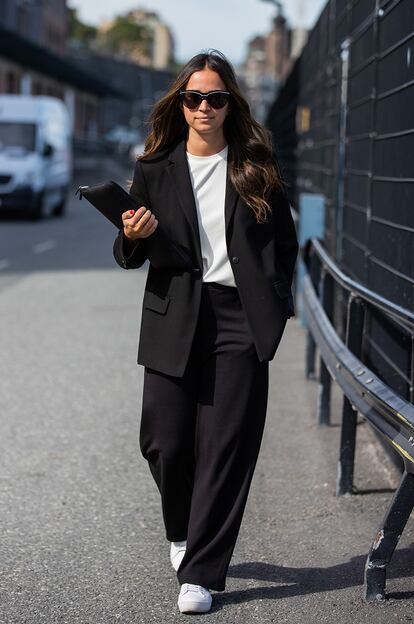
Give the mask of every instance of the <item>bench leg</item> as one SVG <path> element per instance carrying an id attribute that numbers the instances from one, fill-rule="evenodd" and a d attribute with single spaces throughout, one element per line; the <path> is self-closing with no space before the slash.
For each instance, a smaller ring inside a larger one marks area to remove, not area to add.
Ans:
<path id="1" fill-rule="evenodd" d="M 318 390 L 317 405 L 317 410 L 318 424 L 322 426 L 328 426 L 330 423 L 330 408 L 331 386 L 331 378 L 328 370 L 321 356 L 320 361 L 320 374 Z"/>
<path id="2" fill-rule="evenodd" d="M 384 518 L 382 525 L 377 532 L 366 561 L 365 570 L 364 600 L 368 601 L 385 600 L 386 568 L 390 561 L 414 505 L 414 474 L 405 471 Z"/>
<path id="3" fill-rule="evenodd" d="M 310 331 L 307 332 L 306 348 L 305 369 L 305 373 L 306 379 L 315 379 L 315 364 L 316 348 L 316 344 L 312 336 Z"/>
<path id="4" fill-rule="evenodd" d="M 353 408 L 347 397 L 344 395 L 343 402 L 342 421 L 340 447 L 340 455 L 338 467 L 336 494 L 338 496 L 345 494 L 349 494 L 353 492 L 354 461 L 356 440 L 357 417 L 357 413 Z"/>

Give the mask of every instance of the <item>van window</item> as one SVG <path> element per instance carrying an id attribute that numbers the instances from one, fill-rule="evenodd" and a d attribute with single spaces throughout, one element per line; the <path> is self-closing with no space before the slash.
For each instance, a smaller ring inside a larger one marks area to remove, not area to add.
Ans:
<path id="1" fill-rule="evenodd" d="M 0 150 L 11 148 L 20 148 L 26 151 L 35 152 L 36 125 L 32 123 L 12 122 L 6 122 L 0 121 Z"/>

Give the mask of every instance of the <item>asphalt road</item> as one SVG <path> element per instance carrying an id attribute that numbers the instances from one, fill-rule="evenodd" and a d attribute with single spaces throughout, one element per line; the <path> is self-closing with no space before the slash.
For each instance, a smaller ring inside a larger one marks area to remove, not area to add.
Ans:
<path id="1" fill-rule="evenodd" d="M 176 602 L 180 585 L 169 562 L 169 547 L 162 524 L 159 495 L 138 445 L 139 415 L 143 368 L 136 363 L 141 302 L 147 269 L 123 271 L 112 258 L 112 243 L 117 231 L 83 200 L 72 197 L 65 218 L 34 222 L 19 220 L 0 222 L 0 473 L 0 623 L 56 624 L 170 623 L 192 617 L 179 614 Z M 409 521 L 389 568 L 387 588 L 390 599 L 380 605 L 362 602 L 363 565 L 372 539 L 397 483 L 395 474 L 366 424 L 359 423 L 355 479 L 360 494 L 339 498 L 335 496 L 336 468 L 338 460 L 340 393 L 333 389 L 333 425 L 321 430 L 316 424 L 316 383 L 304 380 L 304 333 L 298 319 L 291 319 L 271 368 L 269 407 L 263 442 L 239 536 L 224 592 L 213 592 L 213 610 L 198 617 L 217 623 L 295 623 L 408 622 L 413 620 L 413 519 Z M 107 164 L 77 175 L 76 186 L 110 178 L 122 183 L 132 173 Z"/>
<path id="2" fill-rule="evenodd" d="M 79 200 L 75 192 L 78 185 L 91 184 L 112 179 L 126 187 L 127 179 L 132 176 L 133 164 L 130 170 L 124 168 L 109 159 L 98 161 L 84 159 L 85 166 L 83 170 L 76 169 L 72 191 L 70 192 L 66 215 L 33 222 L 22 215 L 0 219 L 0 281 L 2 287 L 19 277 L 24 277 L 29 273 L 35 271 L 49 271 L 104 270 L 114 268 L 112 254 L 108 254 L 107 245 L 117 232 L 116 228 L 97 212 L 86 199 Z"/>

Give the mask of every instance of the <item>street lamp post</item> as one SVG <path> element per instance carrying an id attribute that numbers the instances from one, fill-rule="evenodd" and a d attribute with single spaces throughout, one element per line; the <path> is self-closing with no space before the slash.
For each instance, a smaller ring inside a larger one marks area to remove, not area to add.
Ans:
<path id="1" fill-rule="evenodd" d="M 279 0 L 261 0 L 264 2 L 269 2 L 274 5 L 276 6 L 278 13 L 277 11 L 277 16 L 282 15 L 283 11 L 283 5 L 281 1 Z"/>

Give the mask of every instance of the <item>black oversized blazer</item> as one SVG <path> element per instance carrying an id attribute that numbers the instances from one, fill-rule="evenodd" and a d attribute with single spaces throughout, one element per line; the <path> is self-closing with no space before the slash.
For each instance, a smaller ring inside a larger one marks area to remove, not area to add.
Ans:
<path id="1" fill-rule="evenodd" d="M 123 229 L 119 230 L 113 246 L 114 259 L 123 269 L 140 268 L 148 258 L 149 267 L 143 299 L 137 363 L 174 376 L 182 376 L 185 370 L 197 322 L 202 286 L 202 260 L 196 206 L 186 154 L 186 139 L 181 139 L 171 148 L 160 151 L 145 160 L 136 160 L 130 195 L 137 201 L 137 208 L 143 204 L 154 213 L 159 223 L 153 234 L 138 241 L 132 252 L 125 256 L 127 248 Z M 298 249 L 298 243 L 289 203 L 285 193 L 280 190 L 273 191 L 269 200 L 273 212 L 267 223 L 257 224 L 252 210 L 239 195 L 230 180 L 228 166 L 225 196 L 225 221 L 227 250 L 242 305 L 250 327 L 260 361 L 270 361 L 274 356 L 289 316 L 294 314 L 291 286 Z M 165 239 L 170 239 L 177 248 L 187 252 L 187 259 L 170 248 Z M 229 144 L 228 164 L 232 157 L 232 148 Z"/>

